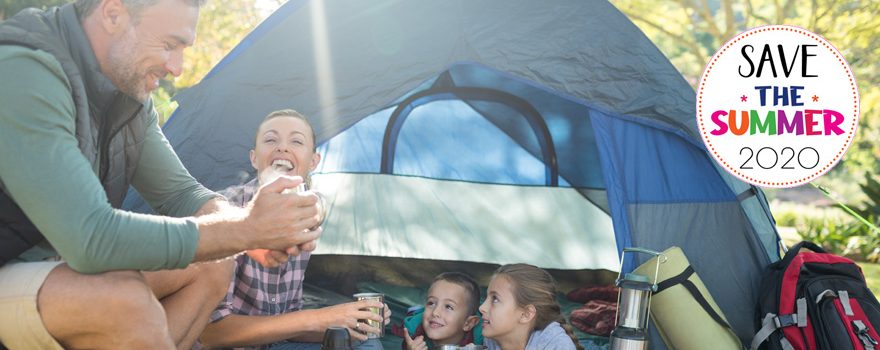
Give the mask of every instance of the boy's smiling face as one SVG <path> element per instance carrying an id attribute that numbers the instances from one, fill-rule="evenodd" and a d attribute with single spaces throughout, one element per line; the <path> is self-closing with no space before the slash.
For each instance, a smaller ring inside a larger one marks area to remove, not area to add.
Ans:
<path id="1" fill-rule="evenodd" d="M 464 334 L 476 325 L 478 318 L 470 313 L 469 306 L 471 301 L 466 289 L 460 285 L 443 280 L 434 282 L 429 290 L 423 316 L 422 325 L 428 338 L 432 340 L 435 345 L 452 344 L 458 344 L 464 336 Z"/>

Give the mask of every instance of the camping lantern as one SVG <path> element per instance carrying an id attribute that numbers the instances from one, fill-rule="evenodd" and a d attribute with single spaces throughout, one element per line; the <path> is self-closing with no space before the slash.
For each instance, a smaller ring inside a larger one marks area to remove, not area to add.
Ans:
<path id="1" fill-rule="evenodd" d="M 659 265 L 665 258 L 661 253 L 639 248 L 625 248 L 621 256 L 620 272 L 615 284 L 619 287 L 618 302 L 615 328 L 610 334 L 610 350 L 643 350 L 648 349 L 648 315 L 650 308 L 650 301 L 652 293 L 657 290 L 657 280 L 659 272 Z M 653 282 L 646 276 L 634 273 L 627 273 L 621 278 L 622 271 L 624 267 L 624 256 L 629 252 L 650 254 L 655 256 L 662 255 L 657 260 L 657 265 Z"/>

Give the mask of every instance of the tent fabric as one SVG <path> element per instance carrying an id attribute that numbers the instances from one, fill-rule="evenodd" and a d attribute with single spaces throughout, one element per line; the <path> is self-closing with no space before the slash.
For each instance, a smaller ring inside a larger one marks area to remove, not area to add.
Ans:
<path id="1" fill-rule="evenodd" d="M 292 107 L 312 118 L 319 143 L 406 95 L 456 62 L 478 62 L 523 81 L 540 82 L 543 88 L 565 98 L 664 125 L 695 137 L 696 124 L 693 111 L 694 93 L 667 60 L 637 28 L 609 3 L 598 1 L 555 1 L 551 7 L 539 2 L 519 0 L 501 3 L 490 1 L 437 1 L 427 2 L 342 0 L 330 2 L 289 1 L 266 21 L 275 24 L 270 30 L 257 30 L 248 37 L 246 49 L 236 50 L 195 87 L 180 92 L 175 98 L 180 106 L 165 130 L 178 152 L 192 155 L 189 165 L 192 174 L 213 188 L 227 187 L 240 181 L 238 174 L 206 170 L 219 167 L 249 169 L 246 153 L 253 141 L 240 135 L 255 131 L 259 119 L 273 110 Z M 204 131 L 198 135 L 177 135 L 195 128 Z M 322 44 L 312 38 L 327 38 Z"/>
<path id="2" fill-rule="evenodd" d="M 439 101 L 431 104 L 430 108 L 415 108 L 403 126 L 397 141 L 393 174 L 500 184 L 543 185 L 547 181 L 542 160 L 517 145 L 516 141 L 510 137 L 465 103 L 458 101 Z M 316 170 L 319 173 L 349 172 L 354 173 L 379 173 L 382 157 L 383 139 L 371 136 L 384 134 L 392 110 L 388 109 L 368 117 L 320 146 L 317 153 L 339 155 L 321 162 Z M 455 138 L 468 142 L 449 143 L 444 140 Z M 447 119 L 440 123 L 436 123 L 435 115 Z M 513 123 L 526 124 L 524 120 L 513 119 Z M 559 179 L 562 186 L 568 186 L 566 179 Z"/>
<path id="3" fill-rule="evenodd" d="M 325 195 L 330 204 L 325 231 L 314 254 L 341 254 L 481 262 L 503 264 L 527 261 L 545 268 L 558 269 L 579 269 L 585 266 L 616 271 L 618 264 L 611 219 L 607 214 L 583 199 L 579 193 L 570 189 L 527 186 L 491 185 L 457 181 L 445 181 L 415 177 L 402 177 L 372 174 L 321 174 L 313 177 L 314 187 Z"/>
<path id="4" fill-rule="evenodd" d="M 316 256 L 362 256 L 429 261 L 461 261 L 476 264 L 530 263 L 557 271 L 591 269 L 618 270 L 620 249 L 634 245 L 661 251 L 671 245 L 680 245 L 744 341 L 753 332 L 750 312 L 761 267 L 778 258 L 778 237 L 762 191 L 725 173 L 708 155 L 697 133 L 694 91 L 655 46 L 622 14 L 606 1 L 556 0 L 549 3 L 529 0 L 327 1 L 292 0 L 281 7 L 226 57 L 199 84 L 176 95 L 179 107 L 163 130 L 191 174 L 210 188 L 219 190 L 254 177 L 248 158 L 260 120 L 271 111 L 292 107 L 310 118 L 323 159 L 314 176 L 316 188 L 328 194 L 330 210 Z M 125 208 L 150 211 L 134 193 L 126 198 Z"/>
<path id="5" fill-rule="evenodd" d="M 631 226 L 634 246 L 660 251 L 672 246 L 679 246 L 685 254 L 728 320 L 734 330 L 741 339 L 750 339 L 754 334 L 754 308 L 746 306 L 756 305 L 758 301 L 756 292 L 759 287 L 757 278 L 768 260 L 750 252 L 761 249 L 753 240 L 751 245 L 744 246 L 742 240 L 752 235 L 751 230 L 743 228 L 744 218 L 735 201 L 724 204 L 709 205 L 701 203 L 671 204 L 635 204 L 628 207 L 629 212 L 639 214 L 631 216 Z M 649 257 L 637 260 L 641 263 Z"/>

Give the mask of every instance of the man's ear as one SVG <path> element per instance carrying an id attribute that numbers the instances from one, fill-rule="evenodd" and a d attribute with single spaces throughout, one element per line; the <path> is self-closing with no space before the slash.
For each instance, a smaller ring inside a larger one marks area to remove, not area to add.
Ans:
<path id="1" fill-rule="evenodd" d="M 463 331 L 467 332 L 474 328 L 477 324 L 479 322 L 480 318 L 477 316 L 472 315 L 467 317 L 465 322 L 463 326 Z"/>
<path id="2" fill-rule="evenodd" d="M 520 318 L 519 321 L 521 323 L 528 323 L 532 321 L 536 316 L 536 307 L 533 305 L 528 305 L 522 309 L 522 313 Z"/>
<path id="3" fill-rule="evenodd" d="M 103 0 L 94 11 L 96 12 L 93 14 L 99 16 L 103 28 L 111 35 L 121 33 L 126 31 L 130 25 L 131 19 L 130 13 L 121 0 Z"/>

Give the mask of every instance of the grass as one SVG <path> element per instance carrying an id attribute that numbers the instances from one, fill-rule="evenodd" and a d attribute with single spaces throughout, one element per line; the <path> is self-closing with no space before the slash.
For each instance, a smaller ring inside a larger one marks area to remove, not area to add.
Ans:
<path id="1" fill-rule="evenodd" d="M 880 290 L 880 264 L 863 262 L 858 263 L 862 270 L 866 278 L 867 284 L 868 286 L 875 295 L 876 296 Z"/>

